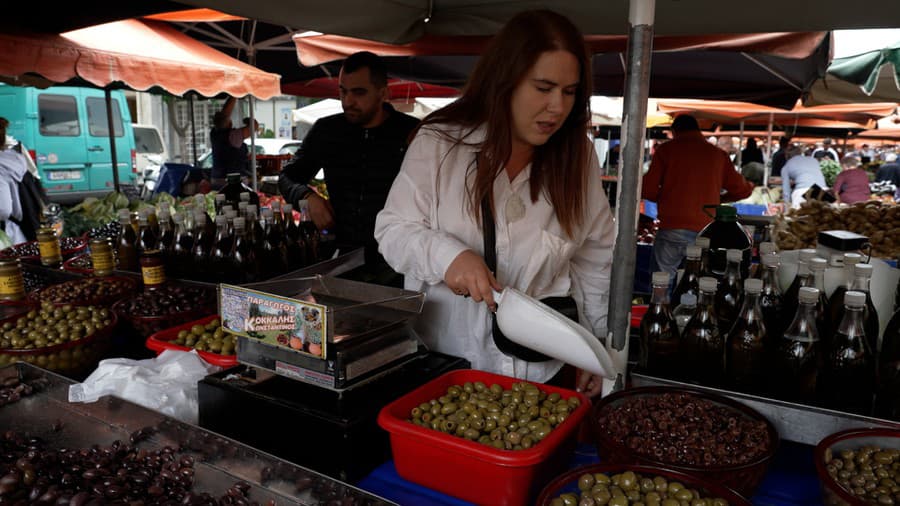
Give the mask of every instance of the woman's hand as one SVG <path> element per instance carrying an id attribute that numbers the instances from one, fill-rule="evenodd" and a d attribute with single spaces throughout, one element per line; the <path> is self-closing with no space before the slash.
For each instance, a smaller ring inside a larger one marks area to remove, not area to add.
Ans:
<path id="1" fill-rule="evenodd" d="M 492 311 L 496 310 L 496 305 L 493 299 L 492 290 L 500 291 L 502 288 L 488 268 L 483 258 L 471 250 L 465 250 L 455 258 L 445 272 L 444 280 L 448 287 L 458 295 L 471 296 L 474 301 L 479 302 L 485 301 Z"/>
<path id="2" fill-rule="evenodd" d="M 583 393 L 590 398 L 592 398 L 598 395 L 602 392 L 602 383 L 603 379 L 601 376 L 590 373 L 581 369 L 578 369 L 576 375 L 576 391 Z"/>

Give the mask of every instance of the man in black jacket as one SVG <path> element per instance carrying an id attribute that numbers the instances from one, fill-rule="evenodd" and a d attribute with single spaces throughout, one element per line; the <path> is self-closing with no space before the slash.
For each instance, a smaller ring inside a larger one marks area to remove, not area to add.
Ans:
<path id="1" fill-rule="evenodd" d="M 307 200 L 310 217 L 320 230 L 326 229 L 335 234 L 337 244 L 342 248 L 365 247 L 366 265 L 356 278 L 365 281 L 402 287 L 402 279 L 387 264 L 377 250 L 377 243 L 374 238 L 374 227 L 377 214 L 383 208 L 389 191 L 402 163 L 411 132 L 418 122 L 416 118 L 396 111 L 388 102 L 387 74 L 381 59 L 369 51 L 350 55 L 344 62 L 339 77 L 340 95 L 343 113 L 323 118 L 317 121 L 305 138 L 301 148 L 283 169 L 279 179 L 279 188 L 286 201 L 296 205 L 299 200 Z M 308 182 L 320 169 L 324 170 L 329 199 L 324 199 L 309 188 Z"/>

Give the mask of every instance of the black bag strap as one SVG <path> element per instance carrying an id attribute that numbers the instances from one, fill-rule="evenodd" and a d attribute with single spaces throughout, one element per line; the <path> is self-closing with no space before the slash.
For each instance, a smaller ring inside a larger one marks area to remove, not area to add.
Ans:
<path id="1" fill-rule="evenodd" d="M 530 362 L 540 362 L 549 361 L 551 357 L 514 343 L 503 334 L 497 324 L 496 314 L 492 312 L 492 334 L 494 342 L 498 349 L 505 354 Z M 487 194 L 482 200 L 481 205 L 484 245 L 484 254 L 485 262 L 490 271 L 496 276 L 497 272 L 496 249 L 496 237 L 495 222 Z"/>

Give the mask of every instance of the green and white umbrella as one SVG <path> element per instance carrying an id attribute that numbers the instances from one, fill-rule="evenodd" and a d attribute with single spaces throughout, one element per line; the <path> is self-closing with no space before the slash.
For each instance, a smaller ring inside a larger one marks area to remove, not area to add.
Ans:
<path id="1" fill-rule="evenodd" d="M 833 59 L 828 68 L 826 76 L 814 83 L 803 103 L 808 106 L 827 104 L 871 102 L 900 102 L 900 40 L 882 49 L 874 50 L 851 56 Z"/>

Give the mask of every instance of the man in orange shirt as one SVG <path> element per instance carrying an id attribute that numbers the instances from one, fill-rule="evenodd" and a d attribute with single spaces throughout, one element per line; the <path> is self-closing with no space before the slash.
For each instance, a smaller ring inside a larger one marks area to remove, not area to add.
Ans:
<path id="1" fill-rule="evenodd" d="M 642 182 L 642 198 L 657 203 L 659 224 L 659 230 L 655 238 L 651 272 L 661 271 L 668 272 L 672 280 L 685 255 L 686 246 L 694 244 L 697 235 L 711 220 L 704 210 L 704 205 L 716 205 L 745 198 L 752 193 L 754 186 L 737 171 L 726 152 L 710 143 L 703 137 L 696 119 L 689 115 L 679 115 L 672 123 L 673 139 L 658 147 L 653 156 L 650 167 Z"/>

